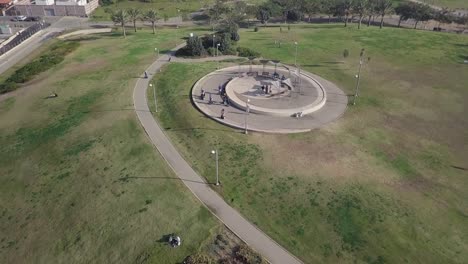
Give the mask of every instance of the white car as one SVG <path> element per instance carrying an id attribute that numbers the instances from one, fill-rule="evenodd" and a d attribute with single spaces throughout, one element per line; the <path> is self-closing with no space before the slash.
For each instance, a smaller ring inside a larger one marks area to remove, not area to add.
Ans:
<path id="1" fill-rule="evenodd" d="M 28 18 L 25 16 L 15 16 L 15 17 L 10 20 L 12 21 L 24 21 Z"/>

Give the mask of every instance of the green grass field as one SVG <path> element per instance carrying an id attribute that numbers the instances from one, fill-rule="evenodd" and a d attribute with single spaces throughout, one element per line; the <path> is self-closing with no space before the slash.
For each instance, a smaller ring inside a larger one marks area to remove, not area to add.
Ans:
<path id="1" fill-rule="evenodd" d="M 363 68 L 360 96 L 356 107 L 350 107 L 341 119 L 321 129 L 298 135 L 269 135 L 252 133 L 249 137 L 208 119 L 192 107 L 189 98 L 190 88 L 197 79 L 216 68 L 217 64 L 170 64 L 155 80 L 159 102 L 158 118 L 175 144 L 196 169 L 210 181 L 214 181 L 214 162 L 209 150 L 218 147 L 220 152 L 220 175 L 222 186 L 218 191 L 225 199 L 276 240 L 307 263 L 463 263 L 468 257 L 468 227 L 467 164 L 468 148 L 466 109 L 468 75 L 463 60 L 468 55 L 467 36 L 398 29 L 365 28 L 359 31 L 353 27 L 344 29 L 341 25 L 318 25 L 314 26 L 293 26 L 289 32 L 284 28 L 260 28 L 259 32 L 242 30 L 239 45 L 254 48 L 267 58 L 280 60 L 291 65 L 294 61 L 294 40 L 299 42 L 298 61 L 303 68 L 336 82 L 348 95 L 353 93 L 360 49 L 365 48 L 370 61 Z M 350 57 L 343 59 L 343 49 L 350 49 Z M 275 48 L 274 40 L 282 40 L 282 48 Z M 150 105 L 153 96 L 149 92 Z"/>
<path id="2" fill-rule="evenodd" d="M 468 1 L 464 0 L 425 0 L 427 1 L 423 1 L 423 2 L 434 5 L 442 7 L 455 8 L 457 8 L 468 9 Z"/>
<path id="3" fill-rule="evenodd" d="M 143 2 L 135 0 L 117 0 L 114 4 L 106 6 L 101 6 L 96 9 L 93 13 L 91 17 L 94 20 L 110 20 L 110 15 L 105 12 L 106 9 L 114 10 L 118 9 L 137 8 L 143 10 L 155 9 L 158 13 L 161 20 L 165 16 L 170 17 L 185 16 L 202 8 L 206 8 L 210 6 L 215 0 L 178 0 L 174 1 L 164 0 L 157 0 L 150 2 Z M 253 4 L 259 4 L 265 0 L 247 0 L 248 3 Z"/>
<path id="4" fill-rule="evenodd" d="M 121 37 L 120 33 L 89 37 L 80 41 L 80 47 L 66 58 L 64 62 L 37 77 L 16 92 L 15 96 L 0 102 L 0 263 L 179 263 L 188 255 L 204 249 L 222 228 L 220 224 L 180 182 L 147 138 L 135 115 L 132 98 L 134 85 L 138 77 L 154 58 L 154 46 L 163 50 L 172 47 L 175 40 L 171 30 L 159 30 L 156 37 L 147 31 L 129 35 L 126 40 Z M 174 249 L 161 242 L 162 237 L 173 232 L 180 233 L 184 242 L 180 248 Z M 43 99 L 53 91 L 59 95 L 54 99 Z M 49 48 L 50 42 L 43 49 Z"/>
<path id="5" fill-rule="evenodd" d="M 175 17 L 181 15 L 187 15 L 200 9 L 208 7 L 215 1 L 211 0 L 205 0 L 201 1 L 195 0 L 178 0 L 174 1 L 162 0 L 156 0 L 152 2 L 146 2 L 127 0 L 117 0 L 114 4 L 106 6 L 100 6 L 94 11 L 91 17 L 92 19 L 97 21 L 104 20 L 110 20 L 110 15 L 105 12 L 106 9 L 114 10 L 119 9 L 136 8 L 144 10 L 154 9 L 158 11 L 160 17 L 164 19 L 164 16 L 171 17 Z M 424 2 L 442 7 L 455 8 L 468 8 L 468 2 L 464 0 L 427 0 L 422 2 Z M 248 0 L 244 1 L 253 4 L 260 4 L 265 0 Z M 393 0 L 396 2 L 401 2 L 401 0 Z M 180 9 L 180 12 L 176 11 Z"/>
<path id="6" fill-rule="evenodd" d="M 100 6 L 94 11 L 92 15 L 92 19 L 97 20 L 110 20 L 110 15 L 105 13 L 106 8 L 113 10 L 119 9 L 136 8 L 143 10 L 155 9 L 159 13 L 160 18 L 164 18 L 164 14 L 169 17 L 173 17 L 184 14 L 187 14 L 198 10 L 202 7 L 206 5 L 203 1 L 187 0 L 189 1 L 176 1 L 160 0 L 152 2 L 147 2 L 133 1 L 123 0 L 121 1 L 116 1 L 116 3 L 108 6 Z M 206 1 L 204 2 L 208 3 L 211 1 Z M 180 9 L 180 12 L 176 11 Z"/>

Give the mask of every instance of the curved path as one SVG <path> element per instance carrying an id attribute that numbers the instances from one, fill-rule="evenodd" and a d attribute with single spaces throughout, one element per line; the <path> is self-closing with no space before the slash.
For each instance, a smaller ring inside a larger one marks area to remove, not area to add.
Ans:
<path id="1" fill-rule="evenodd" d="M 148 107 L 147 100 L 146 91 L 152 76 L 159 71 L 162 66 L 168 62 L 168 55 L 163 55 L 146 70 L 150 77 L 146 79 L 141 76 L 138 80 L 135 87 L 133 97 L 136 113 L 144 129 L 155 146 L 176 174 L 201 202 L 234 233 L 251 247 L 262 255 L 271 263 L 286 264 L 298 264 L 302 262 L 278 244 L 246 219 L 237 211 L 225 202 L 223 198 L 210 188 L 209 184 L 205 182 L 203 178 L 196 173 L 177 151 L 154 118 Z M 221 57 L 209 59 L 226 59 Z"/>

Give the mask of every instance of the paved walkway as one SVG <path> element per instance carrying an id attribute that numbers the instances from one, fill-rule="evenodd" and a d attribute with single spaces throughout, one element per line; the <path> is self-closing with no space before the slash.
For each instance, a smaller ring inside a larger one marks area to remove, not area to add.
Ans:
<path id="1" fill-rule="evenodd" d="M 133 97 L 135 110 L 142 125 L 152 142 L 177 175 L 199 200 L 207 206 L 212 213 L 224 223 L 227 227 L 256 251 L 265 257 L 270 263 L 287 264 L 297 264 L 302 262 L 278 244 L 246 219 L 237 211 L 230 206 L 205 182 L 203 178 L 196 173 L 177 151 L 154 118 L 148 107 L 146 92 L 150 80 L 164 64 L 168 63 L 168 55 L 163 55 L 146 70 L 150 78 L 144 80 L 143 74 L 136 84 Z M 223 59 L 223 57 L 216 57 L 217 61 Z M 211 58 L 207 58 L 203 60 L 208 60 Z"/>

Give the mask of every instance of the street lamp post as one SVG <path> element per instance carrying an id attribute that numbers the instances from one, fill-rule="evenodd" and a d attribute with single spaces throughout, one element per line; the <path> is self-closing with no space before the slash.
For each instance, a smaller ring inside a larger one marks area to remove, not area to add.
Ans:
<path id="1" fill-rule="evenodd" d="M 220 185 L 219 178 L 219 169 L 218 154 L 218 150 L 216 149 L 217 150 L 212 150 L 211 153 L 215 155 L 216 165 L 216 186 L 219 186 Z"/>
<path id="2" fill-rule="evenodd" d="M 295 65 L 297 68 L 297 62 L 298 48 L 298 42 L 294 42 L 296 48 L 295 53 Z"/>
<path id="3" fill-rule="evenodd" d="M 250 110 L 249 105 L 250 99 L 247 99 L 246 109 L 245 120 L 245 134 L 248 134 L 248 127 L 247 120 L 248 122 L 248 117 Z"/>
<path id="4" fill-rule="evenodd" d="M 157 53 L 157 59 L 159 59 L 159 49 L 157 48 L 155 48 L 155 52 Z"/>
<path id="5" fill-rule="evenodd" d="M 154 106 L 155 104 L 155 112 L 158 112 L 157 107 L 157 103 L 155 89 L 155 85 L 154 87 L 152 83 L 150 83 L 149 86 L 153 88 Z"/>
<path id="6" fill-rule="evenodd" d="M 216 46 L 216 56 L 218 56 L 220 44 L 219 42 Z"/>
<path id="7" fill-rule="evenodd" d="M 213 34 L 213 51 L 215 48 L 215 34 Z"/>
<path id="8" fill-rule="evenodd" d="M 361 71 L 363 63 L 364 49 L 362 49 L 360 54 L 360 58 L 359 65 L 358 74 L 356 76 L 357 79 L 356 84 L 356 89 L 355 94 L 353 98 L 353 105 L 357 104 L 356 103 L 357 98 L 359 94 L 360 79 L 361 75 Z"/>

